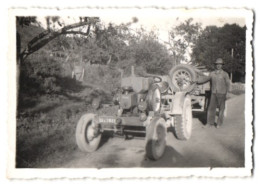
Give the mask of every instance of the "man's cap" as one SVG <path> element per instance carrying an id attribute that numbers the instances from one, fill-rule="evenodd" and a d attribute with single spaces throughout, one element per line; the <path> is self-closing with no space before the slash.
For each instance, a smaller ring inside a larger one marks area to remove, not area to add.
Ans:
<path id="1" fill-rule="evenodd" d="M 220 64 L 224 65 L 224 63 L 223 59 L 219 58 L 218 58 L 215 63 L 216 64 Z"/>

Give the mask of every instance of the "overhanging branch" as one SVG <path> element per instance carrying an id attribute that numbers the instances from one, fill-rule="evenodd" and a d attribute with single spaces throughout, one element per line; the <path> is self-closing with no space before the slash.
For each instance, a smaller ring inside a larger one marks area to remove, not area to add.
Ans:
<path id="1" fill-rule="evenodd" d="M 68 31 L 61 34 L 79 34 L 87 37 L 88 35 L 89 37 L 89 33 L 84 32 L 80 31 Z"/>
<path id="2" fill-rule="evenodd" d="M 90 35 L 90 30 L 91 26 L 97 22 L 96 18 L 92 18 L 94 19 L 89 19 L 89 21 L 72 24 L 64 27 L 59 30 L 55 31 L 51 31 L 47 30 L 34 37 L 28 44 L 27 48 L 22 51 L 24 52 L 21 52 L 20 57 L 19 56 L 21 62 L 29 55 L 35 52 L 57 37 L 60 35 L 65 34 L 78 34 L 86 36 L 86 37 Z M 84 26 L 85 26 L 88 25 L 87 30 L 86 32 L 78 31 L 69 31 L 69 30 Z"/>

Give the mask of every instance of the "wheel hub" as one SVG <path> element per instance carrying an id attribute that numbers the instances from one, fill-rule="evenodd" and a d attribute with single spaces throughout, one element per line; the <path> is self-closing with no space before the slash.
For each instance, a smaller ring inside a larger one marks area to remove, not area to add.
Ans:
<path id="1" fill-rule="evenodd" d="M 87 130 L 86 133 L 86 137 L 88 142 L 91 142 L 95 137 L 95 130 L 92 124 L 90 125 L 89 125 Z"/>
<path id="2" fill-rule="evenodd" d="M 190 73 L 184 70 L 180 70 L 176 72 L 173 76 L 173 83 L 174 83 L 182 90 L 186 89 L 191 83 L 191 75 L 189 74 Z"/>

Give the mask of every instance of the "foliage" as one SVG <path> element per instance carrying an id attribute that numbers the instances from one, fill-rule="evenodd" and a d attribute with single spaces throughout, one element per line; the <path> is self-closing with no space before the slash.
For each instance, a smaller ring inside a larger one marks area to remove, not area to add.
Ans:
<path id="1" fill-rule="evenodd" d="M 34 95 L 44 93 L 56 92 L 60 90 L 57 86 L 54 86 L 56 79 L 57 74 L 60 72 L 61 68 L 58 63 L 54 61 L 51 59 L 46 59 L 46 57 L 42 56 L 41 60 L 32 61 L 25 64 L 21 66 L 20 71 L 20 83 L 19 81 L 21 93 L 27 93 L 31 95 Z"/>
<path id="2" fill-rule="evenodd" d="M 193 23 L 193 19 L 189 17 L 189 19 L 183 22 L 179 25 L 172 28 L 169 32 L 169 39 L 168 46 L 170 47 L 169 51 L 170 50 L 175 59 L 175 63 L 179 63 L 183 61 L 186 62 L 190 62 L 191 58 L 190 57 L 192 50 L 196 44 L 202 30 L 201 24 L 199 23 Z"/>
<path id="3" fill-rule="evenodd" d="M 147 36 L 142 38 L 136 42 L 129 45 L 129 50 L 128 48 L 129 56 L 132 58 L 128 58 L 128 61 L 132 61 L 129 59 L 133 59 L 134 61 L 133 65 L 143 67 L 147 73 L 158 74 L 167 74 L 170 69 L 171 69 L 172 65 L 171 58 L 168 53 L 166 47 L 164 46 L 160 43 L 158 41 L 155 37 L 151 36 Z"/>
<path id="4" fill-rule="evenodd" d="M 16 21 L 17 25 L 18 25 L 22 27 L 31 25 L 32 23 L 36 23 L 37 22 L 37 18 L 34 16 L 30 16 L 26 17 L 17 17 L 16 19 L 17 23 Z"/>
<path id="5" fill-rule="evenodd" d="M 53 167 L 57 163 L 62 164 L 66 156 L 64 155 L 69 155 L 76 147 L 74 138 L 75 130 L 75 123 L 86 110 L 86 108 L 82 102 L 77 102 L 77 103 L 58 97 L 50 99 L 45 97 L 41 97 L 36 100 L 41 102 L 39 106 L 41 105 L 40 112 L 30 112 L 26 114 L 20 115 L 17 119 L 17 135 L 16 148 L 17 152 L 16 163 L 16 167 L 21 168 L 32 168 L 47 167 L 45 166 Z"/>
<path id="6" fill-rule="evenodd" d="M 102 89 L 107 92 L 112 92 L 120 86 L 120 73 L 115 70 L 111 70 L 108 66 L 102 65 L 88 65 L 90 66 L 85 66 L 85 71 L 86 75 L 84 77 L 84 81 L 89 84 L 95 85 L 97 89 L 98 88 Z"/>
<path id="7" fill-rule="evenodd" d="M 24 61 L 28 56 L 37 51 L 46 45 L 51 41 L 61 35 L 73 34 L 74 35 L 83 35 L 87 37 L 90 35 L 91 29 L 92 26 L 96 26 L 97 22 L 99 22 L 99 18 L 95 17 L 78 17 L 80 18 L 80 22 L 68 25 L 62 24 L 59 20 L 61 19 L 60 18 L 56 16 L 54 17 L 46 17 L 47 29 L 42 32 L 34 37 L 27 43 L 25 48 L 21 49 L 21 37 L 19 32 L 17 32 L 17 54 L 18 64 L 20 64 L 20 62 L 24 62 Z M 22 25 L 29 25 L 37 20 L 33 17 L 34 18 L 26 17 L 17 17 L 17 26 Z M 74 30 L 77 28 L 81 28 L 86 26 L 86 31 L 82 31 L 85 29 L 78 30 Z M 57 28 L 56 30 L 56 22 L 59 26 L 58 30 Z M 53 25 L 51 28 L 51 24 Z"/>
<path id="8" fill-rule="evenodd" d="M 193 50 L 193 56 L 195 61 L 200 64 L 207 66 L 207 68 L 212 70 L 214 67 L 214 63 L 217 58 L 222 58 L 225 63 L 224 68 L 227 72 L 231 73 L 235 72 L 239 74 L 240 76 L 244 76 L 245 68 L 245 33 L 246 29 L 244 26 L 243 28 L 235 24 L 231 25 L 227 24 L 222 27 L 209 26 L 204 29 L 198 40 L 196 45 Z M 233 50 L 233 59 L 232 56 L 232 48 Z"/>

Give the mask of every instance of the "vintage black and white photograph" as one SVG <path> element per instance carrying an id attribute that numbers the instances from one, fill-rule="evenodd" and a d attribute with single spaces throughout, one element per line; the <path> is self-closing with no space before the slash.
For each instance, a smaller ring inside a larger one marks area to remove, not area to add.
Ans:
<path id="1" fill-rule="evenodd" d="M 85 11 L 74 9 L 74 14 L 65 12 L 38 13 L 34 10 L 31 14 L 20 12 L 13 15 L 15 28 L 13 32 L 16 84 L 15 122 L 12 122 L 15 130 L 14 140 L 15 144 L 14 170 L 60 168 L 70 168 L 93 169 L 97 172 L 112 169 L 135 169 L 205 169 L 202 173 L 194 175 L 208 175 L 215 170 L 220 171 L 224 177 L 230 168 L 239 171 L 233 175 L 245 172 L 249 176 L 252 165 L 251 143 L 252 139 L 252 112 L 247 115 L 246 110 L 252 108 L 251 84 L 252 80 L 252 63 L 250 42 L 252 34 L 252 11 L 242 9 L 136 9 L 102 9 Z"/>

